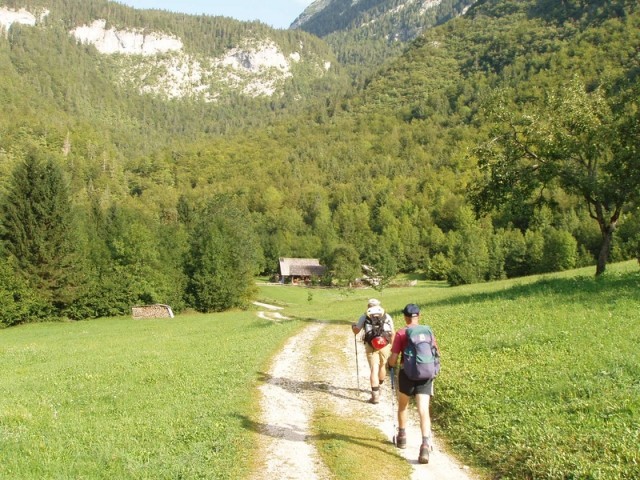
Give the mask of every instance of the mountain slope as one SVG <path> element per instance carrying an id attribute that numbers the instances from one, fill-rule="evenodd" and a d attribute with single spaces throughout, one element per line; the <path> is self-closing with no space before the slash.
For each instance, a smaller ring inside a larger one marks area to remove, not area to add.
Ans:
<path id="1" fill-rule="evenodd" d="M 316 0 L 304 10 L 302 14 L 293 22 L 290 28 L 303 30 L 314 34 L 320 37 L 326 37 L 334 33 L 357 29 L 364 30 L 375 36 L 385 36 L 392 40 L 406 41 L 414 38 L 425 28 L 441 23 L 462 13 L 475 0 L 370 0 L 353 2 L 349 0 Z"/>
<path id="2" fill-rule="evenodd" d="M 0 6 L 0 24 L 4 26 L 7 40 L 11 41 L 10 29 L 13 24 L 26 25 L 43 32 L 54 30 L 61 24 L 66 26 L 66 31 L 80 45 L 90 45 L 95 47 L 99 56 L 114 69 L 119 85 L 127 84 L 142 93 L 151 93 L 166 98 L 193 98 L 211 102 L 234 93 L 255 98 L 261 96 L 282 96 L 294 76 L 297 83 L 308 84 L 330 74 L 336 62 L 325 45 L 312 37 L 295 32 L 282 32 L 258 23 L 237 22 L 227 18 L 179 15 L 159 11 L 139 12 L 112 2 L 94 0 L 87 2 L 64 2 L 52 0 L 36 2 L 12 2 L 13 6 Z"/>
<path id="3" fill-rule="evenodd" d="M 354 2 L 347 0 L 316 0 L 292 23 L 291 28 L 307 31 L 323 38 L 332 46 L 340 62 L 351 67 L 352 71 L 369 70 L 381 64 L 387 59 L 399 55 L 404 46 L 427 29 L 443 23 L 463 13 L 476 0 L 366 0 Z"/>
<path id="4" fill-rule="evenodd" d="M 183 15 L 160 11 L 141 11 L 103 0 L 60 0 L 0 1 L 0 53 L 2 57 L 3 81 L 0 85 L 0 126 L 8 141 L 23 128 L 34 134 L 59 127 L 63 139 L 69 129 L 90 131 L 100 149 L 119 153 L 146 152 L 180 138 L 192 138 L 251 125 L 259 125 L 276 116 L 306 108 L 309 98 L 322 103 L 325 96 L 334 97 L 338 91 L 349 88 L 347 79 L 325 42 L 305 32 L 276 30 L 257 22 L 241 22 L 222 17 Z"/>

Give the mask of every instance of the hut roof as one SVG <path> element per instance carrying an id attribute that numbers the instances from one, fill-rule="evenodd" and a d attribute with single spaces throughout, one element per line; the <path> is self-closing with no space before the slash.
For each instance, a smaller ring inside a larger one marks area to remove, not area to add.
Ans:
<path id="1" fill-rule="evenodd" d="M 304 258 L 279 258 L 280 270 L 280 274 L 283 276 L 320 276 L 324 274 L 326 270 L 326 267 L 321 265 L 318 259 Z"/>

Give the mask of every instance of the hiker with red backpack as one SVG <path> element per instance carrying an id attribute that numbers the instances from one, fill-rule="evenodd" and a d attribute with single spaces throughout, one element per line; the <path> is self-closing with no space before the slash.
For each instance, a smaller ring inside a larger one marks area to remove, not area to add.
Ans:
<path id="1" fill-rule="evenodd" d="M 391 353 L 391 345 L 395 332 L 392 317 L 384 311 L 379 300 L 373 298 L 368 300 L 367 310 L 359 319 L 357 323 L 352 324 L 352 332 L 356 335 L 364 329 L 364 339 L 367 359 L 370 369 L 370 380 L 372 393 L 369 402 L 375 404 L 379 403 L 380 399 L 380 386 L 384 381 L 386 377 L 386 368 L 387 362 Z"/>
<path id="2" fill-rule="evenodd" d="M 431 424 L 429 410 L 430 397 L 434 394 L 433 382 L 440 369 L 440 353 L 434 334 L 430 327 L 419 324 L 420 310 L 417 304 L 408 304 L 402 311 L 406 325 L 396 333 L 391 349 L 391 355 L 387 364 L 393 369 L 398 363 L 398 358 L 401 357 L 401 367 L 398 376 L 398 432 L 394 442 L 398 448 L 406 448 L 406 428 L 409 402 L 411 397 L 415 396 L 420 422 L 422 437 L 418 460 L 422 464 L 429 463 L 429 454 L 433 449 L 431 437 Z"/>

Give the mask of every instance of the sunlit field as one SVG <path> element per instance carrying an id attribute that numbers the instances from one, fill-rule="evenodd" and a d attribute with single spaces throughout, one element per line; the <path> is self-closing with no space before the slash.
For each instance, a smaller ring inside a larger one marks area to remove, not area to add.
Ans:
<path id="1" fill-rule="evenodd" d="M 605 278 L 593 279 L 593 269 L 508 281 L 451 288 L 443 284 L 419 281 L 417 287 L 389 287 L 380 292 L 369 289 L 348 290 L 260 285 L 258 301 L 280 305 L 289 320 L 273 321 L 259 318 L 254 310 L 207 315 L 179 315 L 173 319 L 139 320 L 116 318 L 70 323 L 32 324 L 0 330 L 0 477 L 14 479 L 77 478 L 204 478 L 229 479 L 246 478 L 251 465 L 250 453 L 257 432 L 250 429 L 258 407 L 257 387 L 265 370 L 286 339 L 310 321 L 322 320 L 344 326 L 345 335 L 351 335 L 349 326 L 365 308 L 367 297 L 378 297 L 400 327 L 402 306 L 412 301 L 423 307 L 423 322 L 433 325 L 444 356 L 432 408 L 436 433 L 469 464 L 482 467 L 496 478 L 577 479 L 640 479 L 640 321 L 640 275 L 636 262 L 611 265 Z M 326 432 L 331 422 L 316 426 Z M 335 428 L 347 428 L 342 421 Z"/>

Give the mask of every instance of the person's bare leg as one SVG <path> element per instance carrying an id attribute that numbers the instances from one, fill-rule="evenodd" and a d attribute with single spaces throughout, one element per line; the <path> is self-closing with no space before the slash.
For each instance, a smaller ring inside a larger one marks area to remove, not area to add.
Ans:
<path id="1" fill-rule="evenodd" d="M 379 385 L 378 368 L 375 368 L 378 366 L 374 366 L 371 368 L 370 379 L 371 387 L 378 387 Z"/>
<path id="2" fill-rule="evenodd" d="M 422 436 L 420 451 L 418 459 L 419 463 L 424 464 L 429 463 L 430 451 L 433 449 L 431 437 L 431 424 L 429 411 L 430 395 L 420 394 L 416 394 L 416 402 L 420 420 L 420 425 Z"/>
<path id="3" fill-rule="evenodd" d="M 398 420 L 399 428 L 398 433 L 396 437 L 396 446 L 403 449 L 406 448 L 406 433 L 405 429 L 407 424 L 408 408 L 410 397 L 402 393 L 398 393 Z"/>
<path id="4" fill-rule="evenodd" d="M 378 370 L 378 376 L 379 382 L 383 382 L 385 380 L 386 376 L 386 369 L 385 365 L 381 363 L 381 364 Z"/>
<path id="5" fill-rule="evenodd" d="M 371 383 L 371 388 L 380 386 L 380 382 L 378 379 L 378 370 L 380 363 L 375 353 L 373 354 L 367 353 L 367 362 L 369 365 L 369 383 Z"/>
<path id="6" fill-rule="evenodd" d="M 375 404 L 379 403 L 380 397 L 380 390 L 378 374 L 379 369 L 380 365 L 380 360 L 377 352 L 374 352 L 368 356 L 370 371 L 371 397 L 369 402 Z"/>
<path id="7" fill-rule="evenodd" d="M 369 359 L 370 375 L 370 383 L 372 388 L 379 386 L 379 381 L 378 372 L 380 368 L 380 361 L 377 352 L 375 352 L 369 356 L 368 361 Z"/>
<path id="8" fill-rule="evenodd" d="M 406 428 L 407 418 L 408 412 L 408 408 L 410 397 L 403 393 L 399 393 L 398 398 L 398 420 L 399 428 L 402 429 Z"/>
<path id="9" fill-rule="evenodd" d="M 431 425 L 429 408 L 430 404 L 430 395 L 420 394 L 416 394 L 416 402 L 417 408 L 419 415 L 420 421 L 420 425 L 423 438 L 431 436 Z"/>

